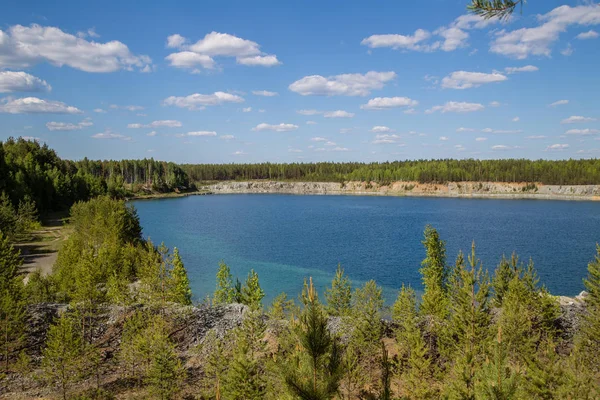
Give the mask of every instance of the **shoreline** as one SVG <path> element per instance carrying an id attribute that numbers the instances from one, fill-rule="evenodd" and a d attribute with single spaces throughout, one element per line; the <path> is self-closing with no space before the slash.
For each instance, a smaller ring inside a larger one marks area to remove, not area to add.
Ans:
<path id="1" fill-rule="evenodd" d="M 578 201 L 600 201 L 600 185 L 549 185 L 525 183 L 484 182 L 450 182 L 442 184 L 421 184 L 417 182 L 394 182 L 387 185 L 380 185 L 376 183 L 356 182 L 352 181 L 343 183 L 331 182 L 298 182 L 276 181 L 225 181 L 203 186 L 204 194 L 281 194 L 304 195 L 347 195 L 370 196 L 421 197 L 488 199 L 520 199 Z"/>

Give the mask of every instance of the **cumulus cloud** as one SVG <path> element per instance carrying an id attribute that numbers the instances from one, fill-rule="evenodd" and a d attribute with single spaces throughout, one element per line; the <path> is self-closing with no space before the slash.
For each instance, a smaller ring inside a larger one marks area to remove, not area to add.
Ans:
<path id="1" fill-rule="evenodd" d="M 251 112 L 252 111 L 252 107 L 245 107 L 247 108 L 242 108 L 242 112 L 247 113 L 247 112 Z"/>
<path id="2" fill-rule="evenodd" d="M 519 67 L 506 67 L 504 71 L 508 74 L 512 74 L 522 72 L 535 72 L 539 70 L 539 68 L 535 66 L 531 65 L 525 65 L 527 66 Z"/>
<path id="3" fill-rule="evenodd" d="M 479 111 L 485 108 L 482 104 L 476 103 L 460 102 L 456 102 L 452 101 L 446 103 L 442 105 L 435 106 L 425 111 L 426 114 L 430 114 L 440 110 L 443 113 L 451 112 L 458 113 L 463 113 Z"/>
<path id="4" fill-rule="evenodd" d="M 229 141 L 227 140 L 232 140 L 236 137 L 233 135 L 223 135 L 219 136 L 219 139 Z"/>
<path id="5" fill-rule="evenodd" d="M 569 100 L 559 100 L 557 101 L 552 103 L 548 106 L 555 107 L 559 105 L 565 105 L 569 103 Z"/>
<path id="6" fill-rule="evenodd" d="M 466 132 L 474 132 L 475 130 L 476 129 L 461 127 L 457 128 L 456 131 L 457 133 Z"/>
<path id="7" fill-rule="evenodd" d="M 560 151 L 569 148 L 569 145 L 567 144 L 552 144 L 546 148 L 546 151 Z"/>
<path id="8" fill-rule="evenodd" d="M 496 72 L 492 73 L 469 72 L 465 71 L 455 71 L 448 76 L 442 79 L 441 84 L 442 88 L 459 89 L 465 89 L 478 87 L 484 84 L 499 82 L 507 80 L 506 76 Z"/>
<path id="9" fill-rule="evenodd" d="M 198 67 L 209 69 L 215 68 L 216 64 L 215 57 L 231 57 L 235 58 L 238 64 L 249 66 L 258 66 L 269 67 L 282 64 L 275 55 L 266 54 L 261 51 L 258 43 L 229 34 L 216 32 L 207 33 L 204 38 L 192 44 L 185 38 L 178 34 L 171 35 L 167 39 L 167 47 L 179 49 L 181 51 L 170 54 L 165 59 L 170 62 L 171 66 L 179 68 L 190 69 L 195 72 Z"/>
<path id="10" fill-rule="evenodd" d="M 439 140 L 442 141 L 448 141 L 449 139 L 449 138 L 445 136 L 443 136 L 439 137 Z"/>
<path id="11" fill-rule="evenodd" d="M 326 77 L 319 75 L 306 76 L 296 81 L 289 85 L 290 90 L 304 96 L 310 95 L 333 96 L 337 95 L 350 96 L 366 96 L 373 90 L 383 88 L 386 83 L 396 78 L 396 73 L 392 71 L 382 72 L 369 71 L 365 74 L 356 73 L 354 74 L 344 74 Z"/>
<path id="12" fill-rule="evenodd" d="M 107 129 L 104 132 L 98 133 L 91 136 L 92 138 L 97 139 L 114 139 L 126 141 L 131 141 L 132 139 L 133 138 L 111 131 L 113 130 Z"/>
<path id="13" fill-rule="evenodd" d="M 97 108 L 93 110 L 95 113 L 106 113 L 106 110 L 99 108 Z"/>
<path id="14" fill-rule="evenodd" d="M 310 139 L 311 141 L 318 142 L 327 142 L 328 140 L 328 139 L 321 137 L 314 137 Z"/>
<path id="15" fill-rule="evenodd" d="M 80 130 L 84 128 L 92 126 L 94 124 L 88 119 L 87 119 L 75 124 L 74 123 L 54 122 L 50 122 L 46 123 L 47 129 L 51 131 L 67 131 Z"/>
<path id="16" fill-rule="evenodd" d="M 589 31 L 580 33 L 576 37 L 576 38 L 581 40 L 594 39 L 599 37 L 599 35 L 596 31 L 592 30 Z"/>
<path id="17" fill-rule="evenodd" d="M 282 132 L 286 132 L 295 130 L 299 128 L 298 125 L 290 124 L 286 123 L 282 123 L 275 125 L 264 123 L 262 123 L 251 129 L 254 131 L 267 131 Z"/>
<path id="18" fill-rule="evenodd" d="M 24 72 L 0 71 L 0 93 L 23 92 L 47 92 L 51 91 L 51 87 L 47 82 L 29 74 Z"/>
<path id="19" fill-rule="evenodd" d="M 476 140 L 474 141 L 480 142 L 485 141 L 488 139 L 484 137 L 478 137 L 474 139 Z"/>
<path id="20" fill-rule="evenodd" d="M 544 139 L 548 137 L 544 135 L 532 135 L 534 136 L 529 136 L 525 137 L 525 139 L 534 140 Z"/>
<path id="21" fill-rule="evenodd" d="M 146 134 L 146 135 L 150 137 L 153 137 L 157 135 L 157 132 L 156 131 L 152 131 Z"/>
<path id="22" fill-rule="evenodd" d="M 135 105 L 131 105 L 121 106 L 113 104 L 109 106 L 112 109 L 118 109 L 125 110 L 133 112 L 135 111 L 139 111 L 144 109 L 144 107 Z"/>
<path id="23" fill-rule="evenodd" d="M 322 112 L 317 110 L 311 109 L 304 109 L 300 110 L 297 110 L 297 113 L 303 115 L 309 116 L 314 115 L 321 114 Z"/>
<path id="24" fill-rule="evenodd" d="M 489 103 L 489 106 L 492 107 L 498 107 L 502 104 L 501 103 L 497 101 L 493 101 Z"/>
<path id="25" fill-rule="evenodd" d="M 524 59 L 531 55 L 540 56 L 551 56 L 553 44 L 559 39 L 560 34 L 566 31 L 570 26 L 575 25 L 587 26 L 600 24 L 600 7 L 595 4 L 589 4 L 572 7 L 565 5 L 558 7 L 543 15 L 538 15 L 538 21 L 542 24 L 532 28 L 523 28 L 512 31 L 507 31 L 503 30 L 496 33 L 496 35 L 490 46 L 490 51 L 497 54 L 519 59 Z"/>
<path id="26" fill-rule="evenodd" d="M 324 112 L 323 116 L 326 118 L 350 118 L 354 117 L 355 114 L 342 110 L 335 110 L 337 111 L 332 111 Z"/>
<path id="27" fill-rule="evenodd" d="M 235 151 L 235 152 L 231 154 L 234 155 L 245 155 L 249 154 L 244 151 L 240 150 L 237 150 L 239 151 Z"/>
<path id="28" fill-rule="evenodd" d="M 122 69 L 129 70 L 136 68 L 141 70 L 152 63 L 149 56 L 133 54 L 126 45 L 118 41 L 113 41 L 102 43 L 87 40 L 64 32 L 60 29 L 55 27 L 45 27 L 34 24 L 30 26 L 14 25 L 4 32 L 0 29 L 0 68 L 26 68 L 45 61 L 60 67 L 64 65 L 87 72 L 100 73 L 114 72 Z"/>
<path id="29" fill-rule="evenodd" d="M 497 130 L 490 128 L 485 128 L 481 130 L 481 132 L 486 133 L 506 134 L 511 134 L 522 133 L 522 130 Z"/>
<path id="30" fill-rule="evenodd" d="M 370 143 L 375 144 L 392 144 L 397 143 L 399 139 L 401 139 L 402 138 L 398 135 L 394 134 L 379 134 L 375 136 L 375 139 Z"/>
<path id="31" fill-rule="evenodd" d="M 518 122 L 520 121 L 520 117 L 517 116 L 513 118 L 512 121 L 513 122 Z"/>
<path id="32" fill-rule="evenodd" d="M 361 44 L 373 48 L 389 47 L 395 50 L 399 49 L 419 51 L 431 51 L 439 48 L 439 41 L 437 44 L 427 45 L 422 43 L 432 36 L 430 32 L 422 29 L 417 29 L 413 35 L 387 34 L 369 36 L 361 41 Z"/>
<path id="33" fill-rule="evenodd" d="M 174 127 L 181 127 L 182 125 L 183 124 L 179 121 L 175 120 L 158 120 L 152 122 L 148 124 L 142 124 L 136 123 L 132 124 L 128 124 L 128 128 L 136 129 L 139 128 L 150 128 L 169 127 L 173 128 Z"/>
<path id="34" fill-rule="evenodd" d="M 389 127 L 385 126 L 373 126 L 375 127 L 371 128 L 371 132 L 377 133 L 381 133 L 390 132 L 392 131 Z"/>
<path id="35" fill-rule="evenodd" d="M 571 117 L 565 119 L 561 121 L 561 124 L 582 123 L 596 121 L 596 118 L 587 117 L 579 116 L 569 116 Z"/>
<path id="36" fill-rule="evenodd" d="M 191 131 L 193 132 L 189 132 L 185 135 L 190 136 L 215 136 L 218 134 L 214 131 Z"/>
<path id="37" fill-rule="evenodd" d="M 502 151 L 514 149 L 516 147 L 505 145 L 495 145 L 490 148 L 493 150 L 498 151 Z"/>
<path id="38" fill-rule="evenodd" d="M 258 96 L 271 97 L 279 95 L 277 94 L 279 93 L 265 90 L 262 90 L 258 91 L 252 91 L 253 94 Z"/>
<path id="39" fill-rule="evenodd" d="M 361 105 L 361 109 L 373 110 L 386 109 L 401 107 L 413 107 L 419 104 L 418 101 L 405 97 L 378 97 L 368 100 L 367 104 Z"/>
<path id="40" fill-rule="evenodd" d="M 594 135 L 600 133 L 600 130 L 596 129 L 591 129 L 587 128 L 585 129 L 573 129 L 566 131 L 567 136 L 568 135 L 583 135 L 581 136 Z"/>
<path id="41" fill-rule="evenodd" d="M 34 114 L 43 113 L 66 114 L 79 114 L 83 112 L 75 107 L 66 105 L 65 103 L 57 101 L 45 100 L 34 97 L 28 97 L 24 98 L 19 98 L 15 99 L 9 98 L 0 99 L 0 113 L 19 114 Z"/>
<path id="42" fill-rule="evenodd" d="M 207 106 L 212 106 L 221 105 L 227 103 L 239 103 L 244 102 L 243 98 L 237 95 L 218 91 L 212 94 L 199 94 L 197 93 L 183 97 L 170 96 L 163 101 L 163 105 L 168 106 L 175 106 L 181 108 L 186 108 L 190 110 L 204 109 Z"/>

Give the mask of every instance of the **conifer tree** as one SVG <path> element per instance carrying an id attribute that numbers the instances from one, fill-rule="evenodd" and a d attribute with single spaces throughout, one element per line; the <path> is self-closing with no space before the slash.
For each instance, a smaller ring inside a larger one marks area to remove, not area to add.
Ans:
<path id="1" fill-rule="evenodd" d="M 403 283 L 402 286 L 397 298 L 397 299 L 392 308 L 392 319 L 402 324 L 408 319 L 412 319 L 416 318 L 417 306 L 416 294 L 414 290 L 409 286 L 405 286 Z"/>
<path id="2" fill-rule="evenodd" d="M 381 351 L 382 355 L 381 360 L 381 387 L 379 395 L 379 400 L 392 400 L 391 381 L 392 376 L 391 367 L 391 362 L 389 358 L 388 352 L 383 342 L 381 342 Z"/>
<path id="3" fill-rule="evenodd" d="M 344 274 L 344 270 L 339 263 L 338 265 L 335 276 L 332 282 L 331 287 L 326 289 L 325 296 L 327 304 L 327 312 L 332 316 L 341 316 L 348 315 L 351 309 L 352 287 L 351 283 L 347 276 Z"/>
<path id="4" fill-rule="evenodd" d="M 510 400 L 518 398 L 517 395 L 519 389 L 520 375 L 510 368 L 507 356 L 502 339 L 502 327 L 498 328 L 497 338 L 494 342 L 493 355 L 493 359 L 487 360 L 479 371 L 476 386 L 477 399 L 494 400 Z"/>
<path id="5" fill-rule="evenodd" d="M 525 389 L 528 394 L 532 398 L 549 399 L 561 399 L 563 395 L 563 388 L 566 383 L 566 376 L 563 364 L 556 352 L 555 345 L 551 338 L 541 344 L 535 357 L 533 357 L 527 362 L 526 381 Z"/>
<path id="6" fill-rule="evenodd" d="M 276 296 L 268 310 L 268 315 L 273 319 L 277 319 L 281 320 L 286 318 L 287 314 L 295 307 L 294 299 L 288 299 L 287 294 L 283 292 Z"/>
<path id="7" fill-rule="evenodd" d="M 56 323 L 49 328 L 45 349 L 43 351 L 42 367 L 46 380 L 58 386 L 64 400 L 68 398 L 68 391 L 71 385 L 79 379 L 81 371 L 81 361 L 82 341 L 79 330 L 75 325 L 73 319 L 67 315 L 63 313 Z"/>
<path id="8" fill-rule="evenodd" d="M 375 346 L 378 352 L 378 342 L 381 336 L 381 314 L 384 305 L 384 301 L 381 287 L 377 286 L 376 281 L 370 280 L 364 284 L 362 288 L 357 288 L 353 297 L 352 313 L 353 315 L 352 321 L 355 326 L 355 337 L 365 346 Z"/>
<path id="9" fill-rule="evenodd" d="M 233 277 L 231 273 L 228 265 L 221 261 L 219 264 L 219 268 L 216 275 L 217 281 L 216 289 L 214 295 L 213 302 L 215 305 L 222 304 L 226 304 L 233 303 L 236 297 L 235 292 L 235 288 L 233 282 Z"/>
<path id="10" fill-rule="evenodd" d="M 588 275 L 584 282 L 588 294 L 585 298 L 586 310 L 581 324 L 580 331 L 577 340 L 577 346 L 585 364 L 594 374 L 600 374 L 600 245 L 597 245 L 595 259 L 588 264 Z"/>
<path id="11" fill-rule="evenodd" d="M 489 281 L 487 275 L 483 273 L 481 265 L 475 254 L 475 245 L 473 241 L 471 253 L 468 258 L 470 267 L 468 270 L 465 265 L 457 265 L 457 276 L 454 282 L 456 286 L 453 290 L 455 294 L 452 305 L 452 313 L 450 317 L 449 325 L 451 346 L 451 357 L 454 361 L 451 374 L 450 394 L 451 398 L 464 399 L 475 399 L 475 378 L 476 372 L 483 360 L 490 320 L 488 299 L 489 291 Z"/>
<path id="12" fill-rule="evenodd" d="M 189 281 L 186 270 L 180 256 L 176 246 L 173 250 L 173 254 L 171 260 L 172 267 L 170 272 L 171 280 L 171 300 L 182 305 L 191 305 L 192 301 L 192 294 Z"/>
<path id="13" fill-rule="evenodd" d="M 284 377 L 287 388 L 294 397 L 303 400 L 327 400 L 332 398 L 338 391 L 342 375 L 341 366 L 341 349 L 337 339 L 332 336 L 327 328 L 327 319 L 318 298 L 311 278 L 307 288 L 305 297 L 306 305 L 300 318 L 299 324 L 296 330 L 297 338 L 302 352 L 293 356 L 284 372 Z M 306 375 L 298 372 L 298 371 L 307 371 Z"/>
<path id="14" fill-rule="evenodd" d="M 493 304 L 496 307 L 502 307 L 503 299 L 505 294 L 508 290 L 508 287 L 510 282 L 518 272 L 518 258 L 515 253 L 513 253 L 510 261 L 503 255 L 501 260 L 494 273 L 494 276 L 492 281 L 492 285 L 494 293 Z"/>
<path id="15" fill-rule="evenodd" d="M 241 289 L 241 295 L 242 303 L 250 307 L 251 310 L 259 310 L 262 306 L 262 299 L 264 298 L 265 294 L 260 285 L 259 280 L 258 274 L 252 269 L 249 273 L 244 285 Z"/>
<path id="16" fill-rule="evenodd" d="M 206 348 L 211 349 L 206 356 L 206 361 L 204 365 L 204 374 L 205 378 L 204 383 L 205 388 L 208 388 L 208 396 L 217 400 L 223 399 L 223 384 L 228 368 L 228 364 L 231 358 L 226 344 L 232 341 L 230 335 L 220 338 L 218 338 L 214 330 L 210 330 L 206 335 L 199 349 Z"/>
<path id="17" fill-rule="evenodd" d="M 422 315 L 429 315 L 441 320 L 445 319 L 448 314 L 448 304 L 446 287 L 447 275 L 445 242 L 441 240 L 437 231 L 429 225 L 427 225 L 424 232 L 424 239 L 422 242 L 426 251 L 426 257 L 423 261 L 420 271 L 424 287 L 420 311 Z"/>

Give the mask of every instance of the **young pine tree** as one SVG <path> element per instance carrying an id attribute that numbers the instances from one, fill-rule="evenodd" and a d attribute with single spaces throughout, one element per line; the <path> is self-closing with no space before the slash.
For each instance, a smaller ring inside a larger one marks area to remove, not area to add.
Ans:
<path id="1" fill-rule="evenodd" d="M 588 264 L 588 275 L 584 282 L 588 294 L 585 299 L 586 311 L 582 321 L 579 335 L 577 339 L 577 346 L 580 354 L 587 368 L 595 374 L 600 374 L 600 245 L 597 245 L 597 253 L 594 260 Z"/>
<path id="2" fill-rule="evenodd" d="M 424 238 L 423 242 L 426 252 L 426 257 L 423 261 L 420 271 L 424 287 L 420 311 L 422 315 L 429 315 L 441 320 L 445 319 L 448 314 L 448 302 L 446 288 L 447 275 L 445 242 L 441 240 L 437 231 L 432 227 L 427 225 L 424 232 Z"/>
<path id="3" fill-rule="evenodd" d="M 494 344 L 494 350 L 493 359 L 487 360 L 479 371 L 476 386 L 477 399 L 488 400 L 510 400 L 518 398 L 517 395 L 519 389 L 520 375 L 510 368 L 508 360 L 502 340 L 502 330 L 500 326 L 498 329 L 497 339 Z"/>
<path id="4" fill-rule="evenodd" d="M 286 292 L 282 292 L 274 299 L 270 306 L 268 310 L 268 314 L 271 319 L 281 320 L 285 319 L 287 315 L 290 311 L 294 309 L 295 304 L 293 299 L 288 299 Z"/>
<path id="5" fill-rule="evenodd" d="M 352 288 L 351 282 L 344 273 L 344 270 L 339 263 L 338 265 L 335 276 L 332 282 L 331 288 L 326 288 L 325 297 L 327 304 L 327 312 L 332 316 L 344 316 L 349 314 L 351 308 Z"/>
<path id="6" fill-rule="evenodd" d="M 241 295 L 242 303 L 248 306 L 252 311 L 259 310 L 262 306 L 262 299 L 264 298 L 265 294 L 260 285 L 259 280 L 258 274 L 252 269 L 249 273 L 244 285 L 241 289 Z"/>
<path id="7" fill-rule="evenodd" d="M 219 268 L 216 277 L 217 281 L 216 288 L 213 299 L 213 304 L 217 305 L 220 304 L 227 304 L 235 302 L 236 298 L 236 292 L 233 281 L 233 277 L 230 270 L 229 266 L 222 261 L 219 264 Z"/>
<path id="8" fill-rule="evenodd" d="M 42 354 L 42 368 L 47 381 L 58 386 L 64 400 L 68 399 L 68 391 L 71 385 L 79 379 L 81 372 L 81 364 L 82 340 L 80 335 L 80 331 L 76 326 L 72 318 L 63 313 L 54 326 L 53 324 L 49 329 L 45 348 Z"/>
<path id="9" fill-rule="evenodd" d="M 171 283 L 171 300 L 179 304 L 186 305 L 191 305 L 192 301 L 192 294 L 189 281 L 186 270 L 177 248 L 173 248 L 173 254 L 171 258 L 170 283 Z"/>
<path id="10" fill-rule="evenodd" d="M 289 364 L 284 372 L 285 383 L 291 395 L 295 398 L 303 400 L 327 400 L 332 398 L 338 391 L 342 374 L 341 349 L 337 339 L 333 337 L 327 328 L 327 318 L 318 299 L 316 291 L 311 278 L 304 297 L 306 305 L 300 318 L 299 326 L 295 329 L 300 351 L 290 357 Z"/>

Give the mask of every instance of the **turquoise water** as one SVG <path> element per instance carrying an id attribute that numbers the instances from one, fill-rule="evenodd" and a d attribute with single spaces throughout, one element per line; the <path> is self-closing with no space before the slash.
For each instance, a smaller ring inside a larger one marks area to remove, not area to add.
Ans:
<path id="1" fill-rule="evenodd" d="M 587 264 L 594 256 L 596 242 L 600 242 L 600 203 L 532 200 L 511 200 L 343 196 L 239 195 L 216 195 L 140 201 L 133 202 L 138 211 L 145 236 L 157 243 L 163 242 L 170 247 L 177 246 L 188 270 L 195 299 L 201 299 L 214 291 L 218 260 L 224 260 L 242 281 L 252 267 L 257 271 L 268 300 L 283 291 L 294 297 L 300 292 L 304 278 L 311 276 L 320 290 L 329 284 L 339 262 L 355 284 L 374 279 L 384 288 L 387 299 L 392 300 L 403 282 L 420 289 L 419 267 L 425 253 L 420 242 L 425 224 L 432 224 L 447 242 L 448 261 L 453 261 L 459 250 L 470 251 L 471 241 L 476 240 L 477 254 L 491 273 L 503 254 L 510 255 L 514 250 L 526 262 L 532 257 L 541 279 L 553 294 L 576 295 L 583 289 L 582 279 L 586 273 Z"/>

